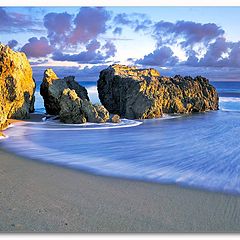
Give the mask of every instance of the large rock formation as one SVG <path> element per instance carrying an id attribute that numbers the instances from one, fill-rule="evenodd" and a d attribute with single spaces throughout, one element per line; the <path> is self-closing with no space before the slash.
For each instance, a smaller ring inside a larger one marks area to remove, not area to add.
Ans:
<path id="1" fill-rule="evenodd" d="M 34 111 L 34 101 L 35 83 L 32 76 L 32 70 L 30 65 L 27 59 L 25 54 L 20 52 L 16 52 L 12 50 L 7 46 L 0 44 L 0 129 L 4 128 L 8 125 L 7 118 L 23 119 L 29 117 L 29 113 Z"/>
<path id="2" fill-rule="evenodd" d="M 85 100 L 83 99 L 89 100 L 88 94 L 86 89 L 80 85 L 74 80 L 75 76 L 69 76 L 62 79 L 59 79 L 52 69 L 47 69 L 44 73 L 43 81 L 42 82 L 40 88 L 40 94 L 43 96 L 45 108 L 47 113 L 53 115 L 58 115 L 60 111 L 60 99 L 64 89 L 68 89 L 75 90 L 76 94 L 82 99 Z"/>
<path id="3" fill-rule="evenodd" d="M 86 123 L 84 122 L 101 123 L 106 122 L 109 118 L 109 113 L 103 106 L 99 105 L 94 105 L 90 102 L 87 91 L 84 87 L 80 85 L 75 81 L 73 76 L 66 77 L 62 79 L 59 79 L 52 69 L 47 69 L 44 73 L 43 81 L 41 85 L 40 92 L 44 99 L 44 103 L 47 113 L 53 115 L 59 115 L 60 121 L 67 123 Z"/>
<path id="4" fill-rule="evenodd" d="M 98 90 L 100 101 L 110 113 L 116 114 L 131 119 L 143 119 L 161 117 L 163 113 L 183 113 L 200 112 L 218 109 L 218 95 L 215 89 L 206 78 L 199 76 L 195 78 L 176 76 L 172 78 L 168 77 L 161 77 L 159 72 L 154 69 L 139 69 L 135 67 L 130 67 L 122 65 L 112 65 L 100 72 L 98 83 Z"/>

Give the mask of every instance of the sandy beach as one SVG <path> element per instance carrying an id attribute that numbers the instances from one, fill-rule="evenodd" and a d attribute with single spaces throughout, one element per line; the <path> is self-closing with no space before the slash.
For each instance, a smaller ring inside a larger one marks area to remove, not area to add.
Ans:
<path id="1" fill-rule="evenodd" d="M 189 189 L 176 186 L 149 183 L 106 177 L 96 176 L 77 171 L 18 157 L 1 149 L 0 154 L 1 167 L 0 172 L 0 209 L 1 213 L 0 222 L 0 232 L 7 232 L 240 232 L 240 198 L 235 196 Z"/>

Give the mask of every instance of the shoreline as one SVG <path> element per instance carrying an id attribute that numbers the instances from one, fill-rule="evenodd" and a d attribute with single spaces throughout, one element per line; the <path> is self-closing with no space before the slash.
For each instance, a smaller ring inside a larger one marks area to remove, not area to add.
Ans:
<path id="1" fill-rule="evenodd" d="M 0 194 L 1 198 L 0 207 L 1 211 L 0 226 L 0 232 L 119 232 L 198 232 L 240 232 L 240 197 L 219 193 L 209 192 L 202 190 L 185 188 L 180 186 L 146 182 L 94 175 L 84 172 L 20 157 L 5 151 L 0 146 L 0 159 L 1 163 L 0 178 Z"/>

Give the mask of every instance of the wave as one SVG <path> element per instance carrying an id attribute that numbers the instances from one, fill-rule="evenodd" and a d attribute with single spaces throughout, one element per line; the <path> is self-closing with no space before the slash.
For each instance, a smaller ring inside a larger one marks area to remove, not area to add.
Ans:
<path id="1" fill-rule="evenodd" d="M 54 131 L 78 131 L 95 130 L 99 130 L 123 128 L 135 127 L 140 125 L 143 123 L 140 121 L 124 119 L 123 120 L 122 118 L 120 123 L 94 123 L 74 124 L 70 124 L 60 123 L 60 122 L 56 120 L 49 119 L 47 120 L 42 120 L 44 121 L 40 123 L 38 122 L 31 122 L 19 123 L 21 124 L 15 123 L 19 127 L 27 129 L 35 130 Z"/>
<path id="2" fill-rule="evenodd" d="M 7 135 L 3 135 L 5 136 L 0 136 L 0 140 L 4 140 L 10 137 Z"/>
<path id="3" fill-rule="evenodd" d="M 85 88 L 87 89 L 88 93 L 93 93 L 98 94 L 97 87 L 98 86 L 93 86 Z"/>
<path id="4" fill-rule="evenodd" d="M 240 98 L 236 97 L 219 97 L 219 101 L 220 103 L 223 102 L 240 102 Z"/>
<path id="5" fill-rule="evenodd" d="M 17 122 L 15 127 L 7 130 L 9 137 L 6 141 L 2 141 L 3 145 L 9 150 L 26 157 L 72 168 L 91 172 L 97 174 L 164 183 L 171 183 L 216 191 L 220 191 L 240 194 L 239 174 L 238 170 L 240 151 L 238 138 L 240 133 L 239 118 L 237 114 L 226 114 L 214 111 L 210 114 L 199 114 L 177 119 L 180 116 L 165 116 L 161 120 L 173 119 L 168 121 L 158 121 L 161 119 L 154 119 L 141 121 L 127 120 L 123 119 L 122 126 L 110 124 L 114 127 L 103 124 L 105 131 L 100 131 L 97 124 L 65 125 L 54 120 L 46 121 L 39 123 Z M 124 129 L 124 125 L 133 127 L 135 123 L 142 126 Z M 98 130 L 96 131 L 81 131 L 83 130 Z M 50 135 L 47 130 L 52 131 Z"/>
<path id="6" fill-rule="evenodd" d="M 240 112 L 240 98 L 238 97 L 220 97 L 219 100 L 219 107 L 221 111 L 228 112 Z"/>

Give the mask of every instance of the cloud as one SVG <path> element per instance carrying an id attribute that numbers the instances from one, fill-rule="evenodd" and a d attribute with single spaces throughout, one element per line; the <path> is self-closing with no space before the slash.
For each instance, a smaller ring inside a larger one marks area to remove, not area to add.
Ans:
<path id="1" fill-rule="evenodd" d="M 106 56 L 109 57 L 114 57 L 116 52 L 117 52 L 116 46 L 112 43 L 114 42 L 107 41 L 105 45 L 104 45 L 102 49 L 106 51 Z"/>
<path id="2" fill-rule="evenodd" d="M 96 38 L 101 34 L 105 33 L 107 29 L 107 25 L 106 23 L 110 18 L 110 14 L 105 8 L 99 7 L 81 7 L 77 15 L 74 20 L 74 27 L 71 33 L 69 38 L 69 42 L 70 44 L 85 43 L 92 39 Z"/>
<path id="3" fill-rule="evenodd" d="M 40 29 L 36 28 L 39 24 L 40 23 L 34 20 L 28 15 L 23 14 L 18 12 L 6 11 L 5 8 L 1 8 L 0 6 L 0 32 L 4 32 L 6 33 L 13 32 L 15 33 L 25 31 L 30 31 L 32 32 L 37 31 L 41 31 Z"/>
<path id="4" fill-rule="evenodd" d="M 225 40 L 227 39 L 223 38 L 217 38 L 213 43 L 209 44 L 209 45 L 205 54 L 202 58 L 198 58 L 196 57 L 197 53 L 193 51 L 189 54 L 188 60 L 182 64 L 187 66 L 202 67 L 240 67 L 240 42 L 230 42 Z"/>
<path id="5" fill-rule="evenodd" d="M 48 38 L 51 44 L 53 45 L 58 44 L 61 46 L 65 44 L 66 43 L 69 36 L 68 36 L 71 30 L 72 26 L 71 27 L 72 21 L 72 16 L 66 12 L 62 13 L 49 13 L 45 15 L 43 21 L 44 21 L 44 25 L 46 28 L 48 32 Z"/>
<path id="6" fill-rule="evenodd" d="M 35 37 L 33 37 L 28 40 L 29 42 L 24 45 L 21 49 L 27 56 L 31 58 L 31 57 L 36 58 L 41 57 L 45 57 L 49 54 L 52 53 L 53 49 L 51 45 L 50 47 L 48 40 L 44 37 L 42 37 L 39 39 Z"/>
<path id="7" fill-rule="evenodd" d="M 101 63 L 106 62 L 108 58 L 115 56 L 116 50 L 116 49 L 115 45 L 111 42 L 106 42 L 102 47 L 101 44 L 96 40 L 91 40 L 86 46 L 86 50 L 79 53 L 75 54 L 62 53 L 61 51 L 55 51 L 53 54 L 52 59 L 56 61 L 71 61 L 80 63 L 85 64 L 97 64 Z"/>
<path id="8" fill-rule="evenodd" d="M 122 31 L 122 28 L 120 27 L 116 27 L 113 32 L 113 33 L 117 35 L 121 35 Z"/>
<path id="9" fill-rule="evenodd" d="M 99 41 L 100 35 L 105 33 L 108 28 L 107 23 L 111 16 L 109 11 L 102 7 L 81 7 L 75 16 L 66 12 L 60 13 L 56 13 L 52 12 L 45 15 L 43 19 L 45 28 L 47 29 L 47 38 L 40 38 L 42 39 L 33 38 L 29 39 L 29 43 L 25 44 L 22 49 L 30 57 L 44 57 L 51 53 L 52 53 L 51 59 L 58 61 L 70 61 L 91 64 L 100 63 L 115 55 L 116 51 L 115 45 L 110 41 Z M 86 49 L 80 51 L 77 49 L 85 49 Z M 36 48 L 40 50 L 35 50 Z M 40 48 L 42 52 L 41 55 Z"/>
<path id="10" fill-rule="evenodd" d="M 204 24 L 187 21 L 178 21 L 175 23 L 160 21 L 153 26 L 153 35 L 156 40 L 156 48 L 152 53 L 146 54 L 143 58 L 135 60 L 135 63 L 148 66 L 177 66 L 202 67 L 240 67 L 240 42 L 228 42 L 224 36 L 224 30 L 219 26 L 213 23 L 208 23 Z M 176 46 L 180 48 L 187 58 L 187 60 L 183 60 L 176 57 L 172 50 Z"/>
<path id="11" fill-rule="evenodd" d="M 52 12 L 45 15 L 44 18 L 44 25 L 48 32 L 48 37 L 51 44 L 56 48 L 61 49 L 65 49 L 78 46 L 80 44 L 87 44 L 90 40 L 97 39 L 100 34 L 104 34 L 107 29 L 107 22 L 111 17 L 109 12 L 105 8 L 99 7 L 81 7 L 79 11 L 76 16 L 70 14 L 66 12 L 60 13 L 56 13 Z"/>
<path id="12" fill-rule="evenodd" d="M 113 32 L 114 34 L 119 33 L 120 33 L 120 29 L 119 25 L 126 26 L 130 27 L 130 28 L 134 29 L 135 32 L 137 32 L 141 30 L 149 30 L 150 25 L 151 27 L 152 22 L 148 17 L 147 15 L 138 13 L 127 14 L 125 13 L 120 13 L 115 16 L 113 20 L 114 25 L 116 25 L 116 27 Z"/>
<path id="13" fill-rule="evenodd" d="M 160 44 L 165 43 L 176 43 L 177 39 L 181 41 L 180 43 L 182 47 L 194 46 L 194 44 L 201 43 L 207 44 L 213 40 L 224 35 L 224 30 L 220 27 L 213 23 L 209 23 L 203 24 L 190 21 L 178 21 L 175 23 L 160 21 L 155 24 L 153 28 L 153 35 L 157 40 Z"/>
<path id="14" fill-rule="evenodd" d="M 13 48 L 17 46 L 18 45 L 18 41 L 13 39 L 13 40 L 8 41 L 7 45 L 11 48 Z"/>
<path id="15" fill-rule="evenodd" d="M 151 53 L 147 55 L 146 55 L 141 59 L 138 60 L 134 63 L 138 64 L 150 66 L 171 66 L 175 65 L 179 61 L 177 57 L 175 56 L 174 55 L 173 51 L 168 47 L 164 46 L 160 48 L 155 50 Z"/>

